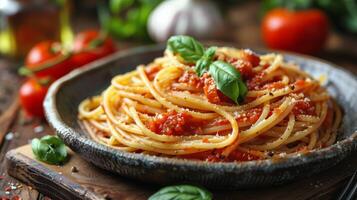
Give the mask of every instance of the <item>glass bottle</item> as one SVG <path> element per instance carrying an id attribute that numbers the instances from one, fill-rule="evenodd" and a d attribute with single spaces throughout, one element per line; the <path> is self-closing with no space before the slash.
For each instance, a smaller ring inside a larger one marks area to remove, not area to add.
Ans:
<path id="1" fill-rule="evenodd" d="M 15 57 L 22 57 L 37 43 L 46 40 L 52 40 L 61 41 L 66 44 L 73 38 L 69 20 L 69 0 L 0 0 L 0 53 L 3 54 Z"/>

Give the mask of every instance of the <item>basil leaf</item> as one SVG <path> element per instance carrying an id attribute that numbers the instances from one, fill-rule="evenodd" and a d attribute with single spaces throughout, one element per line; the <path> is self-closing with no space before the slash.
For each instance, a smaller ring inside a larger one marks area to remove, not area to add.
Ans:
<path id="1" fill-rule="evenodd" d="M 170 50 L 174 53 L 179 54 L 179 56 L 183 58 L 186 62 L 190 63 L 194 63 L 200 59 L 203 56 L 204 52 L 204 48 L 202 44 L 197 41 L 193 38 L 188 36 L 178 35 L 179 36 L 174 36 L 170 37 L 167 43 L 167 46 L 169 50 Z"/>
<path id="2" fill-rule="evenodd" d="M 242 96 L 243 97 L 244 96 L 240 95 L 240 84 L 244 84 L 242 81 L 240 74 L 233 66 L 223 61 L 215 61 L 210 65 L 209 70 L 210 75 L 211 75 L 214 80 L 217 87 L 223 94 L 227 96 L 231 99 L 236 103 L 238 103 L 238 97 Z M 241 87 L 244 91 L 244 86 L 241 86 Z"/>
<path id="3" fill-rule="evenodd" d="M 168 186 L 163 188 L 156 193 L 151 196 L 150 196 L 148 200 L 211 200 L 212 198 L 212 194 L 208 191 L 205 189 L 199 187 L 188 185 L 179 185 L 175 186 Z"/>
<path id="4" fill-rule="evenodd" d="M 209 72 L 213 78 L 217 87 L 223 94 L 227 96 L 231 99 L 236 103 L 243 101 L 245 96 L 247 92 L 247 88 L 242 80 L 239 72 L 231 65 L 225 62 L 221 61 L 217 61 L 213 62 L 213 58 L 215 54 L 217 47 L 211 47 L 204 51 L 204 47 L 197 41 L 191 37 L 187 36 L 180 35 L 178 36 L 173 36 L 168 40 L 167 44 L 167 48 L 173 52 L 173 53 L 177 54 L 187 62 L 190 63 L 195 63 L 195 71 L 198 76 L 202 76 L 205 72 Z"/>
<path id="5" fill-rule="evenodd" d="M 217 47 L 210 47 L 205 51 L 203 56 L 196 62 L 195 68 L 195 72 L 196 72 L 198 76 L 202 76 L 205 72 L 207 72 L 209 67 L 213 60 L 213 58 L 215 54 Z"/>
<path id="6" fill-rule="evenodd" d="M 39 150 L 40 146 L 39 148 L 40 144 L 40 140 L 36 138 L 32 140 L 31 144 L 32 146 L 32 150 L 35 156 L 39 155 L 40 154 Z"/>
<path id="7" fill-rule="evenodd" d="M 239 89 L 240 93 L 238 99 L 239 103 L 240 102 L 244 101 L 244 99 L 247 93 L 248 93 L 248 89 L 246 85 L 242 80 L 240 83 L 239 81 Z"/>
<path id="8" fill-rule="evenodd" d="M 62 141 L 61 139 L 56 136 L 51 136 L 47 135 L 49 136 L 45 136 L 40 139 L 36 138 L 32 140 L 32 150 L 37 159 L 41 161 L 45 162 L 49 164 L 60 164 L 64 162 L 66 160 L 67 156 L 67 152 L 66 147 Z"/>

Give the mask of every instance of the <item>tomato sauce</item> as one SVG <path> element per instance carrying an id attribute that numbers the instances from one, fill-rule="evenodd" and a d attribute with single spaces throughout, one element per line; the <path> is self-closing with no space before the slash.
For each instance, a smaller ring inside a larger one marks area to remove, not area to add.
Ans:
<path id="1" fill-rule="evenodd" d="M 296 115 L 315 115 L 315 107 L 311 101 L 305 98 L 306 99 L 298 100 L 297 100 L 295 104 L 292 112 Z"/>
<path id="2" fill-rule="evenodd" d="M 158 115 L 155 120 L 152 121 L 148 123 L 148 128 L 152 131 L 158 134 L 163 135 L 176 136 L 193 135 L 202 133 L 202 129 L 201 126 L 203 122 L 199 122 L 194 120 L 192 116 L 184 112 L 182 113 L 178 113 L 175 111 L 169 111 L 169 112 L 162 114 Z"/>
<path id="3" fill-rule="evenodd" d="M 262 113 L 262 108 L 255 108 L 248 110 L 245 113 L 239 114 L 234 118 L 236 119 L 238 123 L 245 123 L 254 124 L 259 118 Z M 229 121 L 225 119 L 221 120 L 220 120 L 213 123 L 212 126 L 224 125 L 229 123 Z"/>
<path id="4" fill-rule="evenodd" d="M 226 96 L 220 91 L 218 90 L 212 77 L 210 77 L 206 72 L 202 78 L 204 81 L 204 85 L 203 87 L 205 95 L 207 98 L 209 102 L 216 104 L 221 104 L 228 103 L 233 104 L 234 102 Z"/>
<path id="5" fill-rule="evenodd" d="M 203 89 L 204 93 L 207 98 L 209 102 L 216 104 L 222 105 L 227 104 L 235 104 L 230 98 L 226 96 L 220 91 L 218 89 L 212 77 L 206 72 L 202 77 L 198 77 L 196 73 L 191 71 L 186 71 L 177 81 L 181 83 L 186 83 L 189 85 L 198 89 Z M 246 80 L 252 79 L 254 77 L 253 67 L 259 66 L 260 60 L 258 55 L 253 52 L 249 50 L 245 50 L 241 52 L 241 53 L 239 58 L 225 58 L 224 60 L 229 63 L 233 65 L 240 73 L 243 79 Z"/>
<path id="6" fill-rule="evenodd" d="M 259 73 L 254 76 L 250 79 L 249 78 L 246 82 L 248 89 L 249 90 L 257 90 L 261 89 L 260 85 L 262 84 L 262 80 L 265 74 L 265 73 L 261 72 L 263 73 Z"/>
<path id="7" fill-rule="evenodd" d="M 245 60 L 238 59 L 234 59 L 231 63 L 240 73 L 244 79 L 247 79 L 253 76 L 254 76 L 253 67 L 253 65 L 249 62 Z"/>
<path id="8" fill-rule="evenodd" d="M 195 88 L 203 91 L 209 102 L 217 104 L 233 103 L 233 101 L 231 100 L 220 91 L 218 90 L 212 77 L 207 73 L 205 73 L 202 77 L 198 77 L 195 72 L 189 71 L 185 71 L 182 76 L 178 79 L 178 82 L 183 83 L 185 83 Z"/>
<path id="9" fill-rule="evenodd" d="M 155 77 L 158 71 L 160 71 L 162 67 L 159 65 L 156 65 L 152 66 L 145 68 L 145 72 L 149 79 L 149 80 L 153 80 Z"/>
<path id="10" fill-rule="evenodd" d="M 231 153 L 228 157 L 228 162 L 237 161 L 246 161 L 257 160 L 261 159 L 259 157 L 254 155 L 247 152 L 243 152 L 238 150 L 236 150 L 232 152 Z"/>
<path id="11" fill-rule="evenodd" d="M 278 81 L 276 82 L 274 82 L 266 84 L 263 86 L 263 89 L 281 89 L 285 87 L 285 86 L 282 82 Z"/>
<path id="12" fill-rule="evenodd" d="M 252 51 L 250 50 L 245 50 L 241 52 L 241 59 L 242 59 L 252 64 L 252 67 L 255 67 L 259 65 L 260 63 L 260 59 L 259 55 L 258 55 Z"/>
<path id="13" fill-rule="evenodd" d="M 249 50 L 243 50 L 240 55 L 242 57 L 238 58 L 232 58 L 227 61 L 234 66 L 241 74 L 244 79 L 249 79 L 253 77 L 254 75 L 253 68 L 259 65 L 260 61 L 260 59 L 258 55 L 253 52 Z"/>
<path id="14" fill-rule="evenodd" d="M 238 114 L 240 115 L 236 116 L 236 119 L 238 123 L 241 122 L 248 122 L 252 124 L 256 122 L 259 118 L 262 113 L 262 108 L 253 108 L 242 114 Z"/>
<path id="15" fill-rule="evenodd" d="M 196 73 L 192 71 L 185 71 L 181 77 L 178 80 L 179 83 L 185 83 L 197 89 L 202 89 L 204 84 L 204 80 L 202 78 L 198 77 Z"/>
<path id="16" fill-rule="evenodd" d="M 295 81 L 295 83 L 293 85 L 298 88 L 300 89 L 306 87 L 308 85 L 305 80 L 300 80 L 302 79 Z"/>
<path id="17" fill-rule="evenodd" d="M 218 90 L 212 77 L 207 73 L 205 73 L 202 77 L 198 77 L 195 72 L 189 71 L 185 71 L 182 76 L 178 79 L 178 82 L 183 83 L 185 83 L 195 88 L 203 91 L 209 102 L 217 104 L 232 103 L 234 102 L 231 100 L 220 91 Z"/>

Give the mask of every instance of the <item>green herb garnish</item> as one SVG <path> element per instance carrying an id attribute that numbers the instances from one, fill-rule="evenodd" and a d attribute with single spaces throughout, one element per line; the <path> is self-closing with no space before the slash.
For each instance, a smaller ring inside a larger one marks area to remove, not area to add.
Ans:
<path id="1" fill-rule="evenodd" d="M 66 147 L 61 139 L 56 136 L 52 136 L 48 135 L 38 139 L 36 138 L 32 140 L 32 150 L 36 158 L 41 161 L 45 162 L 49 164 L 61 164 L 66 160 L 67 156 L 67 152 Z"/>
<path id="2" fill-rule="evenodd" d="M 238 103 L 238 97 L 242 97 L 243 93 L 240 92 L 240 85 L 245 85 L 242 81 L 240 73 L 235 69 L 232 65 L 222 61 L 215 61 L 210 65 L 209 70 L 210 75 L 212 76 L 215 82 L 217 87 L 223 94 L 227 96 L 231 99 L 236 103 Z"/>
<path id="3" fill-rule="evenodd" d="M 186 200 L 190 199 L 199 200 L 210 200 L 212 199 L 212 195 L 210 192 L 203 188 L 189 185 L 178 185 L 176 186 L 168 186 L 163 188 L 156 193 L 151 196 L 148 200 Z"/>
<path id="4" fill-rule="evenodd" d="M 196 62 L 203 56 L 204 52 L 204 48 L 202 44 L 198 42 L 193 38 L 188 36 L 183 36 L 179 35 L 181 36 L 172 36 L 167 42 L 168 49 L 177 54 L 187 62 L 190 63 L 194 63 Z"/>
<path id="5" fill-rule="evenodd" d="M 210 47 L 205 51 L 203 55 L 196 63 L 195 70 L 198 76 L 202 76 L 204 73 L 208 71 L 210 65 L 212 64 L 213 58 L 215 54 L 217 48 L 215 47 Z"/>
<path id="6" fill-rule="evenodd" d="M 207 72 L 211 75 L 214 80 L 217 87 L 223 94 L 227 96 L 236 103 L 243 101 L 248 91 L 246 86 L 242 79 L 239 71 L 235 67 L 228 63 L 223 61 L 213 61 L 214 56 L 217 48 L 215 47 L 211 47 L 205 50 L 202 44 L 197 41 L 193 38 L 188 36 L 182 36 L 174 36 L 169 39 L 167 43 L 168 49 L 174 53 L 179 55 L 186 62 L 195 64 L 195 71 L 198 76 L 202 76 L 203 74 Z"/>

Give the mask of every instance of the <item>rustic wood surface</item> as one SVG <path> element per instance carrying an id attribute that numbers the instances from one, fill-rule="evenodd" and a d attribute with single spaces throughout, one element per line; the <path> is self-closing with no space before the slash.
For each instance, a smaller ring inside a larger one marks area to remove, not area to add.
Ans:
<path id="1" fill-rule="evenodd" d="M 121 177 L 117 176 L 93 166 L 69 150 L 70 159 L 65 165 L 61 166 L 48 165 L 40 162 L 35 159 L 29 144 L 8 152 L 7 156 L 9 172 L 9 174 L 28 184 L 37 189 L 42 193 L 50 196 L 56 199 L 92 199 L 94 200 L 108 198 L 112 199 L 139 200 L 145 200 L 161 187 L 144 183 L 140 183 Z M 340 188 L 357 167 L 357 156 L 350 156 L 350 157 L 334 167 L 317 175 L 302 178 L 302 179 L 280 186 L 250 190 L 222 191 L 212 191 L 215 199 L 254 199 L 258 200 L 291 199 L 335 199 L 338 194 Z"/>
<path id="2" fill-rule="evenodd" d="M 17 91 L 21 83 L 21 78 L 16 75 L 16 68 L 21 65 L 21 61 L 0 57 L 0 160 L 0 199 L 5 198 L 10 199 L 18 195 L 24 199 L 29 199 L 34 200 L 47 198 L 36 190 L 19 182 L 6 174 L 6 169 L 5 154 L 10 150 L 29 143 L 28 142 L 33 138 L 53 133 L 44 121 L 39 120 L 27 119 L 20 108 L 17 98 Z M 239 7 L 230 7 L 226 14 L 227 26 L 226 35 L 220 39 L 229 42 L 233 42 L 243 47 L 262 47 L 259 26 L 258 7 L 256 3 L 248 3 Z M 347 35 L 339 33 L 332 33 L 329 40 L 326 50 L 316 56 L 335 63 L 357 75 L 357 39 L 356 35 Z M 307 191 L 319 191 L 316 196 L 311 196 L 311 198 L 333 198 L 340 186 L 347 182 L 342 179 L 337 180 L 333 179 L 329 179 L 330 174 L 340 174 L 340 177 L 345 177 L 349 174 L 342 175 L 339 173 L 345 173 L 351 161 L 345 161 L 339 170 L 326 172 L 316 176 L 314 176 L 316 180 L 309 187 L 309 183 L 298 187 L 305 187 Z M 98 26 L 95 19 L 86 17 L 76 17 L 73 21 L 74 27 L 76 31 Z M 118 41 L 119 49 L 124 49 L 128 47 L 139 45 L 128 42 Z M 128 181 L 129 186 L 123 187 L 141 187 L 142 184 Z M 284 188 L 274 188 L 274 190 L 267 189 L 263 194 L 271 194 L 272 191 L 284 190 Z M 291 187 L 290 190 L 291 195 L 295 195 L 296 188 Z M 111 174 L 104 171 L 103 176 L 111 177 Z M 143 195 L 149 195 L 148 190 L 143 190 Z M 305 193 L 301 193 L 298 199 L 303 199 Z M 320 182 L 328 183 L 320 185 Z M 280 198 L 280 196 L 274 196 L 273 197 Z M 356 163 L 355 159 L 352 163 Z M 217 194 L 219 198 L 221 194 Z M 251 197 L 246 193 L 247 197 Z"/>

